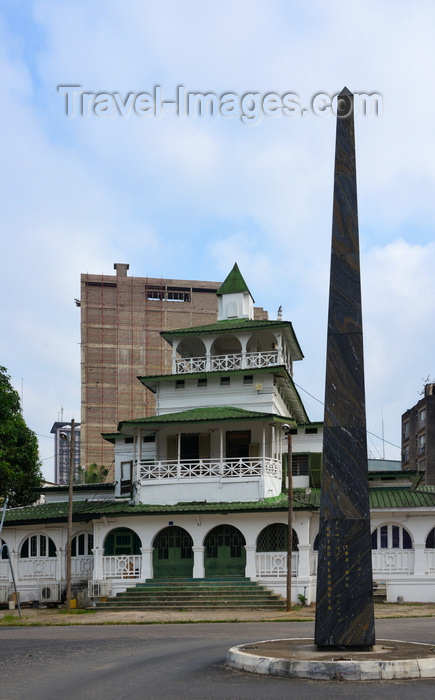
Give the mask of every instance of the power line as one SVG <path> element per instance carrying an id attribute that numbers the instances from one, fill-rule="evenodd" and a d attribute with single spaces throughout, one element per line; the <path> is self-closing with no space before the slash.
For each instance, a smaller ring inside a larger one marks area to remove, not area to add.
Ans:
<path id="1" fill-rule="evenodd" d="M 385 438 L 374 433 L 368 430 L 366 430 L 367 434 L 378 439 L 387 444 L 401 450 L 403 448 L 402 447 L 385 439 Z M 303 391 L 307 394 L 312 398 L 318 402 L 323 406 L 324 406 L 324 402 L 319 399 L 301 386 L 295 383 L 295 386 L 299 389 Z"/>

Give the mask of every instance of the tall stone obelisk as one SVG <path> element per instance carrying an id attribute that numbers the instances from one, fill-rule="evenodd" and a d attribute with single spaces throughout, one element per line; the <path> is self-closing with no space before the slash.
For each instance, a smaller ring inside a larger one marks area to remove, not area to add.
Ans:
<path id="1" fill-rule="evenodd" d="M 353 94 L 345 87 L 338 98 L 329 304 L 323 449 L 315 636 L 315 644 L 320 648 L 370 649 L 375 642 L 366 427 L 361 293 L 360 275 Z"/>

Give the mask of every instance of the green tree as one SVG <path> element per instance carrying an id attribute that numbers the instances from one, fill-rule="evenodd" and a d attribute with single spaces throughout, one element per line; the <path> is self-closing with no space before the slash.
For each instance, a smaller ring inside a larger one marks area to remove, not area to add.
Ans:
<path id="1" fill-rule="evenodd" d="M 38 453 L 38 443 L 35 433 L 29 429 L 22 415 L 19 395 L 12 386 L 6 368 L 0 366 L 0 500 L 8 496 L 10 506 L 21 506 L 33 503 L 37 497 L 34 490 L 41 486 L 43 481 Z"/>
<path id="2" fill-rule="evenodd" d="M 103 465 L 99 466 L 95 463 L 91 463 L 88 467 L 80 467 L 79 469 L 78 482 L 84 484 L 93 484 L 104 483 L 110 470 Z"/>

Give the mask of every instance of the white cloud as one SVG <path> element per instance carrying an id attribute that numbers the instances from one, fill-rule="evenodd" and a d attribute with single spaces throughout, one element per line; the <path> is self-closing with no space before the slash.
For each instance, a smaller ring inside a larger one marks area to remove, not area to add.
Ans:
<path id="1" fill-rule="evenodd" d="M 423 377 L 433 373 L 430 316 L 435 301 L 431 281 L 434 218 L 433 117 L 435 98 L 427 84 L 435 68 L 435 50 L 431 32 L 435 17 L 433 2 L 337 2 L 227 2 L 100 2 L 36 0 L 17 4 L 4 3 L 0 11 L 0 67 L 4 76 L 0 127 L 5 137 L 0 165 L 3 236 L 2 298 L 6 298 L 3 326 L 6 331 L 1 362 L 27 386 L 26 418 L 38 433 L 46 434 L 63 404 L 66 415 L 76 414 L 79 401 L 78 313 L 72 300 L 79 295 L 80 272 L 111 273 L 115 261 L 130 262 L 130 274 L 222 280 L 236 259 L 258 304 L 269 309 L 272 318 L 282 303 L 285 317 L 292 320 L 306 358 L 295 367 L 297 383 L 323 401 L 323 387 L 335 124 L 332 117 L 263 118 L 256 126 L 247 126 L 238 119 L 178 118 L 170 112 L 158 118 L 67 119 L 57 84 L 79 84 L 92 91 L 150 91 L 157 83 L 169 98 L 180 84 L 193 92 L 298 92 L 305 107 L 316 92 L 335 92 L 345 85 L 358 92 L 380 92 L 384 99 L 384 117 L 356 120 L 359 197 L 365 319 L 368 425 L 380 425 L 382 406 L 387 434 L 399 439 L 400 415 L 415 399 Z M 302 393 L 312 418 L 323 415 L 319 402 Z"/>

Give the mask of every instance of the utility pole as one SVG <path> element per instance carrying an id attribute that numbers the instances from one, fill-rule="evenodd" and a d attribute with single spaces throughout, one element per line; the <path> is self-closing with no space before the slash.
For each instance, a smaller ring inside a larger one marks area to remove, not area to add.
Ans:
<path id="1" fill-rule="evenodd" d="M 291 611 L 292 571 L 292 551 L 293 529 L 293 493 L 292 470 L 292 436 L 290 430 L 290 426 L 286 425 L 283 427 L 287 436 L 288 446 L 287 472 L 288 488 L 288 512 L 287 555 L 287 577 L 286 600 L 286 611 Z"/>
<path id="2" fill-rule="evenodd" d="M 68 521 L 67 532 L 66 555 L 66 607 L 69 611 L 71 608 L 71 597 L 72 559 L 71 555 L 72 545 L 72 525 L 73 503 L 74 464 L 74 438 L 75 422 L 73 418 L 71 421 L 70 445 L 69 476 L 68 507 Z"/>

